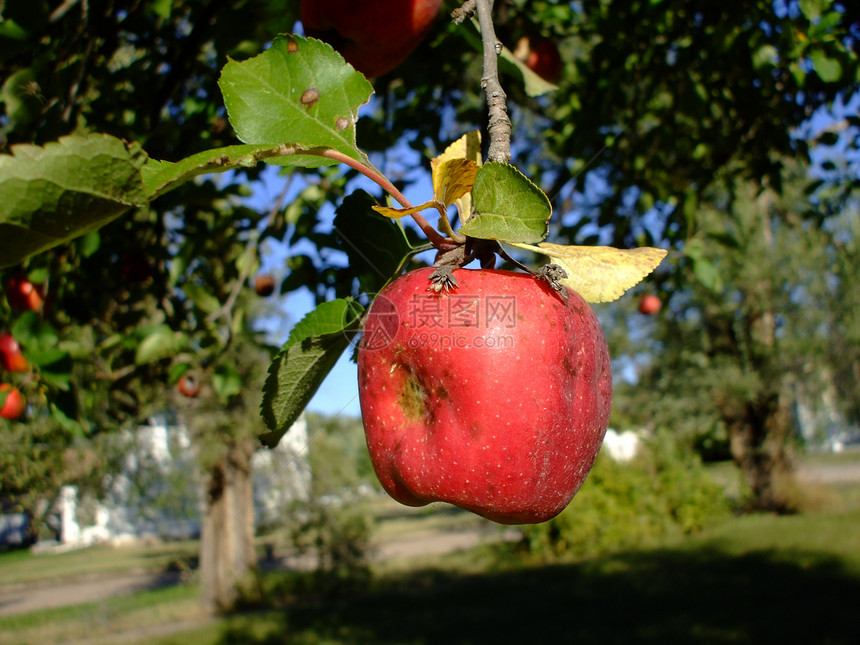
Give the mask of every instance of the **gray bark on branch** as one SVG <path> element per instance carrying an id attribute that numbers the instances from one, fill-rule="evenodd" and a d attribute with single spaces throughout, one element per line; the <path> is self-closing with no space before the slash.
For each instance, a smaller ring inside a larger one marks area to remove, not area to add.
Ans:
<path id="1" fill-rule="evenodd" d="M 483 44 L 483 74 L 481 85 L 486 97 L 489 113 L 488 129 L 489 137 L 488 160 L 504 163 L 509 163 L 511 156 L 510 150 L 511 124 L 506 105 L 506 95 L 500 83 L 498 72 L 498 55 L 501 50 L 501 43 L 497 40 L 492 20 L 492 11 L 491 0 L 476 0 L 475 2 Z"/>

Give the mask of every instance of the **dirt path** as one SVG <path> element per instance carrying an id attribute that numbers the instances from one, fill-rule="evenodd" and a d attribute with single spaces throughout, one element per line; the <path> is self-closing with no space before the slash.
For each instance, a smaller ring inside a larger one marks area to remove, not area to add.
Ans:
<path id="1" fill-rule="evenodd" d="M 97 601 L 107 598 L 178 584 L 180 580 L 180 574 L 171 572 L 136 572 L 124 574 L 89 577 L 77 580 L 0 586 L 0 617 Z M 423 555 L 437 555 L 471 548 L 485 542 L 499 539 L 499 534 L 485 531 L 470 530 L 455 532 L 433 531 L 404 536 L 380 545 L 374 550 L 372 558 L 376 562 Z M 315 564 L 306 557 L 288 557 L 278 558 L 274 567 L 307 570 Z"/>
<path id="2" fill-rule="evenodd" d="M 849 462 L 828 464 L 802 464 L 798 470 L 798 477 L 807 481 L 825 484 L 852 483 L 860 482 L 860 461 L 853 461 Z"/>
<path id="3" fill-rule="evenodd" d="M 4 616 L 97 601 L 116 596 L 133 594 L 142 591 L 177 584 L 180 580 L 180 573 L 156 572 L 140 572 L 118 575 L 89 577 L 72 581 L 62 581 L 51 583 L 27 584 L 0 586 L 0 616 Z"/>

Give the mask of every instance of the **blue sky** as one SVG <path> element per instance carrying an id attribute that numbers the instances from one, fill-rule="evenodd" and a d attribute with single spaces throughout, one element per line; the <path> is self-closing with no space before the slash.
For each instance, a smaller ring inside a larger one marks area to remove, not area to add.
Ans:
<path id="1" fill-rule="evenodd" d="M 356 417 L 360 416 L 356 366 L 350 359 L 351 351 L 347 349 L 309 403 L 308 410 L 328 414 L 343 414 Z M 314 298 L 308 291 L 301 290 L 284 296 L 281 305 L 288 316 L 285 329 L 283 320 L 265 322 L 264 326 L 269 332 L 273 342 L 283 343 L 293 325 L 314 308 Z M 837 101 L 832 114 L 821 109 L 812 117 L 805 128 L 801 128 L 799 134 L 804 137 L 817 132 L 829 123 L 849 115 L 856 115 L 860 106 L 860 95 L 855 95 L 847 102 Z M 272 166 L 269 172 L 264 173 L 264 181 L 257 185 L 250 204 L 259 209 L 269 208 L 282 189 L 286 179 Z M 285 263 L 288 256 L 296 252 L 285 245 L 269 240 L 266 244 L 261 271 L 271 273 L 280 279 L 285 276 Z M 419 203 L 429 198 L 432 193 L 429 176 L 424 176 L 406 191 L 406 196 L 413 203 Z M 355 187 L 364 187 L 375 194 L 379 188 L 360 177 Z M 327 212 L 321 210 L 320 219 L 324 225 L 331 222 L 333 211 L 333 207 Z M 823 150 L 813 152 L 813 158 L 820 161 Z M 828 151 L 838 155 L 841 144 Z M 400 153 L 414 155 L 414 150 Z M 296 185 L 296 192 L 302 187 Z"/>

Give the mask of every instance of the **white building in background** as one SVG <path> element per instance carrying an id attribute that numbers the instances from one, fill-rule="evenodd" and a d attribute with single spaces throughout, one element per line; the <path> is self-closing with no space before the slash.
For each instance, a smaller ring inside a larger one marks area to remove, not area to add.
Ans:
<path id="1" fill-rule="evenodd" d="M 621 462 L 627 462 L 632 460 L 636 455 L 640 449 L 641 440 L 640 436 L 637 432 L 629 430 L 619 432 L 611 428 L 606 431 L 602 447 L 614 461 Z"/>
<path id="2" fill-rule="evenodd" d="M 253 456 L 251 462 L 253 473 L 255 522 L 258 526 L 271 525 L 283 521 L 285 512 L 292 503 L 309 501 L 310 496 L 312 475 L 308 458 L 309 439 L 306 419 L 302 415 L 281 439 L 274 449 L 257 451 Z"/>
<path id="3" fill-rule="evenodd" d="M 202 487 L 189 433 L 184 426 L 170 424 L 166 416 L 159 415 L 126 436 L 131 449 L 126 453 L 120 472 L 110 478 L 103 501 L 80 499 L 75 486 L 63 486 L 58 505 L 61 548 L 77 548 L 99 543 L 121 543 L 150 538 L 188 538 L 199 535 L 202 498 Z M 311 473 L 307 455 L 308 434 L 305 418 L 301 416 L 274 449 L 261 449 L 252 458 L 255 516 L 258 525 L 275 523 L 284 517 L 291 502 L 307 500 L 310 493 Z"/>

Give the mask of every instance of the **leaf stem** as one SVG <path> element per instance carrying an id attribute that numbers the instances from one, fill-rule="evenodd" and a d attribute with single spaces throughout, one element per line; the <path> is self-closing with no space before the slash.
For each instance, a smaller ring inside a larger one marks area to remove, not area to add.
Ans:
<path id="1" fill-rule="evenodd" d="M 330 148 L 314 148 L 302 151 L 303 154 L 310 154 L 327 158 L 343 163 L 364 175 L 376 183 L 390 194 L 405 208 L 412 208 L 411 204 L 393 184 L 383 175 L 374 169 L 343 153 Z M 444 237 L 430 225 L 420 213 L 414 213 L 410 215 L 433 245 L 439 249 L 447 249 L 456 244 L 451 240 Z"/>

